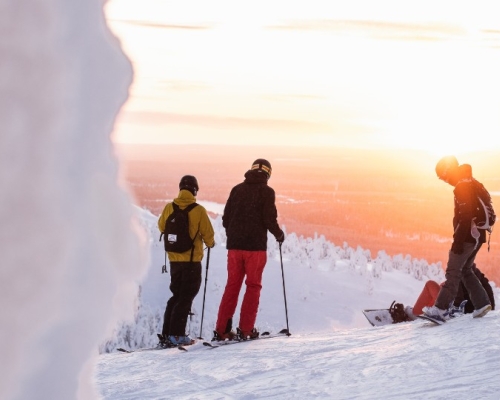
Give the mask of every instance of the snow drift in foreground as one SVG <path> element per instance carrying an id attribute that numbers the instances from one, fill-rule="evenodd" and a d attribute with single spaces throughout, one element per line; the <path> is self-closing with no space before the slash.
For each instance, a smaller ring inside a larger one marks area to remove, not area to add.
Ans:
<path id="1" fill-rule="evenodd" d="M 96 396 L 90 381 L 98 346 L 111 332 L 116 323 L 131 313 L 139 279 L 147 264 L 142 258 L 138 236 L 139 228 L 129 196 L 118 187 L 117 165 L 110 138 L 115 116 L 125 100 L 132 77 L 131 66 L 107 28 L 104 19 L 101 0 L 72 1 L 66 0 L 47 0 L 37 2 L 17 1 L 2 2 L 0 16 L 1 85 L 0 114 L 2 129 L 0 136 L 0 186 L 2 190 L 2 205 L 0 209 L 0 252 L 2 259 L 0 275 L 1 316 L 0 345 L 0 399 L 90 399 Z"/>

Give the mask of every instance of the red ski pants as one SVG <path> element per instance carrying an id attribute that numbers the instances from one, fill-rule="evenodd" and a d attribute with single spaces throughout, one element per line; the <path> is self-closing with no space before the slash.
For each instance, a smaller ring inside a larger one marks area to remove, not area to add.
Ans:
<path id="1" fill-rule="evenodd" d="M 217 332 L 224 333 L 228 326 L 228 322 L 234 315 L 243 281 L 246 275 L 246 290 L 243 299 L 240 312 L 239 327 L 242 331 L 248 331 L 253 330 L 257 315 L 262 284 L 262 274 L 267 261 L 267 251 L 228 250 L 228 260 L 227 265 L 228 277 L 224 293 L 219 307 L 218 316 L 216 327 Z"/>

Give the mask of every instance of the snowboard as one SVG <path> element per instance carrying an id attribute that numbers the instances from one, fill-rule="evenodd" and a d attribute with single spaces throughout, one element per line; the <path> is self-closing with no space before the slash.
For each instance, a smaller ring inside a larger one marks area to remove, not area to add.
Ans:
<path id="1" fill-rule="evenodd" d="M 435 323 L 433 324 L 441 325 L 445 323 L 446 323 L 446 321 L 442 321 L 428 316 L 424 314 L 420 315 L 417 315 L 417 318 L 428 321 Z"/>
<path id="2" fill-rule="evenodd" d="M 393 320 L 391 315 L 388 309 L 368 309 L 362 311 L 369 323 L 373 326 L 382 326 L 390 324 L 393 324 Z"/>
<path id="3" fill-rule="evenodd" d="M 417 316 L 418 318 L 432 322 L 435 324 L 440 325 L 444 324 L 448 321 L 452 321 L 465 315 L 465 306 L 467 302 L 467 300 L 463 300 L 459 306 L 457 307 L 451 305 L 449 309 L 450 319 L 444 321 L 430 317 L 424 314 L 418 315 Z"/>

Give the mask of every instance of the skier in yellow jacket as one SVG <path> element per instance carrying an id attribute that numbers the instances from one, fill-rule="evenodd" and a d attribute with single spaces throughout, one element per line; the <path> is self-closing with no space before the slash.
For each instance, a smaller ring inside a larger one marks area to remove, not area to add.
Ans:
<path id="1" fill-rule="evenodd" d="M 168 256 L 170 264 L 171 283 L 170 288 L 172 295 L 168 301 L 166 307 L 162 332 L 160 336 L 160 346 L 167 347 L 173 345 L 184 345 L 193 343 L 192 339 L 185 332 L 188 317 L 192 303 L 201 286 L 202 276 L 203 243 L 210 248 L 214 246 L 214 231 L 206 210 L 203 206 L 197 205 L 188 212 L 190 237 L 194 239 L 193 248 L 181 253 L 169 251 Z M 196 202 L 196 196 L 199 189 L 197 180 L 194 176 L 186 175 L 180 180 L 178 197 L 166 205 L 158 221 L 158 228 L 163 234 L 168 217 L 174 212 L 174 202 L 180 209 L 184 209 Z"/>

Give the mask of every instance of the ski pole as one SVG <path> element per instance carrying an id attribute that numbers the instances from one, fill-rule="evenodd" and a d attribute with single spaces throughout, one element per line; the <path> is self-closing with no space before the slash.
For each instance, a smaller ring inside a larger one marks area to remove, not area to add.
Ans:
<path id="1" fill-rule="evenodd" d="M 282 275 L 283 287 L 284 301 L 285 305 L 286 323 L 287 329 L 286 327 L 286 332 L 287 336 L 290 336 L 291 334 L 289 330 L 288 315 L 287 307 L 287 303 L 285 287 L 284 270 L 283 266 L 282 249 L 282 244 L 280 241 L 279 246 L 280 256 Z"/>
<path id="2" fill-rule="evenodd" d="M 167 266 L 166 267 L 167 263 L 167 253 L 165 250 L 165 261 L 163 266 L 162 267 L 162 274 L 164 273 L 168 273 Z"/>
<path id="3" fill-rule="evenodd" d="M 208 248 L 207 255 L 206 268 L 206 272 L 204 289 L 203 302 L 202 309 L 202 313 L 200 329 L 200 334 L 198 338 L 199 339 L 203 339 L 202 336 L 202 330 L 204 315 L 205 300 L 207 283 L 208 274 L 209 264 L 210 252 L 210 248 Z"/>

